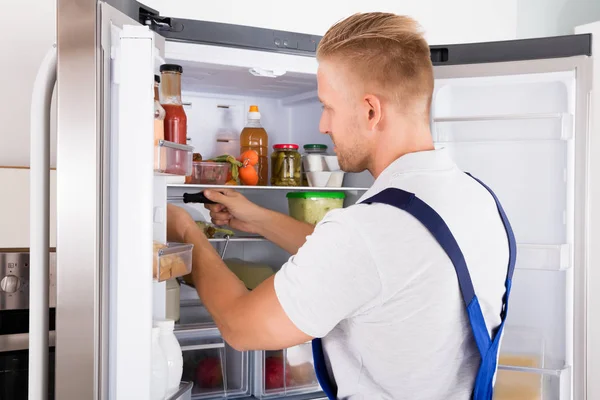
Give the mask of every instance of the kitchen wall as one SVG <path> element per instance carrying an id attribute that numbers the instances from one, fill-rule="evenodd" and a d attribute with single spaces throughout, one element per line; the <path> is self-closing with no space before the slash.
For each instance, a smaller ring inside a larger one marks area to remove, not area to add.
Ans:
<path id="1" fill-rule="evenodd" d="M 516 14 L 517 18 L 517 37 L 522 38 L 543 36 L 571 34 L 576 26 L 582 25 L 600 20 L 600 0 L 517 0 L 517 10 Z"/>

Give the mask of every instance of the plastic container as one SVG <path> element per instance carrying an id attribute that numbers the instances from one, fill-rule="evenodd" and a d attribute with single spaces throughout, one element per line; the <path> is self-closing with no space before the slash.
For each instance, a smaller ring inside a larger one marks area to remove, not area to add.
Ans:
<path id="1" fill-rule="evenodd" d="M 180 344 L 183 355 L 183 380 L 195 382 L 192 392 L 192 399 L 221 398 L 236 398 L 249 397 L 249 358 L 247 352 L 238 352 L 224 342 L 217 328 L 178 330 L 175 334 Z"/>
<path id="2" fill-rule="evenodd" d="M 151 351 L 151 377 L 150 400 L 164 400 L 167 393 L 167 361 L 159 341 L 160 333 L 160 329 L 156 327 L 152 328 Z"/>
<path id="3" fill-rule="evenodd" d="M 304 147 L 304 152 L 302 155 L 302 170 L 303 186 L 308 186 L 308 181 L 306 176 L 306 172 L 316 172 L 324 170 L 324 158 L 326 155 L 327 145 L 323 144 L 305 144 Z"/>
<path id="4" fill-rule="evenodd" d="M 182 351 L 178 341 L 174 334 L 174 320 L 170 319 L 165 319 L 163 320 L 157 320 L 153 323 L 160 331 L 159 342 L 165 356 L 167 365 L 167 376 L 166 387 L 167 395 L 171 395 L 178 391 L 182 377 L 183 365 Z"/>
<path id="5" fill-rule="evenodd" d="M 258 162 L 256 166 L 259 177 L 257 185 L 262 186 L 266 186 L 268 182 L 269 171 L 268 158 L 268 135 L 266 131 L 262 126 L 260 122 L 261 115 L 257 105 L 251 105 L 249 109 L 247 123 L 240 135 L 240 154 L 247 150 L 251 149 L 256 151 L 259 157 Z"/>
<path id="6" fill-rule="evenodd" d="M 286 395 L 295 395 L 313 393 L 321 391 L 315 374 L 312 353 L 312 347 L 310 342 L 286 349 L 275 351 L 256 351 L 254 364 L 255 376 L 253 395 L 258 398 L 263 398 L 280 397 Z"/>
<path id="7" fill-rule="evenodd" d="M 165 244 L 154 242 L 153 271 L 153 279 L 159 282 L 189 274 L 192 268 L 192 254 L 193 244 L 169 243 Z"/>
<path id="8" fill-rule="evenodd" d="M 192 146 L 182 145 L 160 139 L 155 147 L 155 160 L 154 171 L 158 173 L 169 174 L 183 176 L 189 176 L 192 172 L 193 148 Z"/>
<path id="9" fill-rule="evenodd" d="M 300 154 L 298 151 L 299 146 L 296 144 L 277 144 L 273 146 L 274 151 L 271 156 L 271 186 L 302 186 L 302 167 L 301 169 L 302 159 Z"/>
<path id="10" fill-rule="evenodd" d="M 201 161 L 199 162 L 193 162 L 191 175 L 186 179 L 186 183 L 197 184 L 224 185 L 227 181 L 228 176 L 231 169 L 231 164 L 223 162 L 209 162 Z"/>
<path id="11" fill-rule="evenodd" d="M 345 196 L 345 192 L 289 192 L 286 196 L 288 199 L 289 215 L 295 219 L 316 225 L 331 209 L 343 208 Z"/>

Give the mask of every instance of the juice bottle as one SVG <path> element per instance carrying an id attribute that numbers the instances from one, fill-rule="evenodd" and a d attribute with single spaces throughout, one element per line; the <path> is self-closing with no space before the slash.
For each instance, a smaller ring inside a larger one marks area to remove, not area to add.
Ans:
<path id="1" fill-rule="evenodd" d="M 267 133 L 260 123 L 260 118 L 261 116 L 257 105 L 251 105 L 249 109 L 247 123 L 240 135 L 240 154 L 247 150 L 255 150 L 258 154 L 257 170 L 259 178 L 257 185 L 264 186 L 268 184 L 268 171 L 269 167 L 268 152 L 268 137 Z"/>
<path id="2" fill-rule="evenodd" d="M 160 66 L 160 71 L 162 76 L 161 91 L 161 103 L 166 113 L 164 121 L 164 134 L 165 140 L 185 145 L 187 142 L 187 117 L 183 107 L 181 96 L 181 82 L 182 66 L 174 64 L 164 64 Z"/>

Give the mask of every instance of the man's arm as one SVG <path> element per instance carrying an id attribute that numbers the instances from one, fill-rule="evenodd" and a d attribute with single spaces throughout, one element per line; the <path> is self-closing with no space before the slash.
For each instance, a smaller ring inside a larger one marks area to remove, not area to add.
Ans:
<path id="1" fill-rule="evenodd" d="M 168 233 L 170 239 L 194 244 L 192 259 L 193 265 L 192 273 L 194 284 L 203 303 L 213 318 L 223 337 L 231 346 L 238 350 L 275 350 L 290 347 L 307 341 L 312 338 L 299 330 L 287 316 L 280 304 L 274 289 L 274 276 L 268 279 L 252 291 L 248 291 L 245 286 L 223 262 L 203 233 L 185 210 L 169 204 L 168 209 Z"/>
<path id="2" fill-rule="evenodd" d="M 259 234 L 291 254 L 296 254 L 298 250 L 306 241 L 306 237 L 312 234 L 314 229 L 313 225 L 297 220 L 287 215 L 263 208 L 251 202 L 240 193 L 230 190 L 208 190 L 203 193 L 207 198 L 219 203 L 215 205 L 207 205 L 206 208 L 210 210 L 213 223 L 217 225 L 228 225 L 235 229 L 252 233 Z"/>

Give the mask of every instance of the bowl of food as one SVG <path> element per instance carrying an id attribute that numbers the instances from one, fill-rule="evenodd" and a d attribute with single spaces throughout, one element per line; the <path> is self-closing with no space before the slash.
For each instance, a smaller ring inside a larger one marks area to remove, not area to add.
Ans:
<path id="1" fill-rule="evenodd" d="M 289 211 L 289 215 L 295 219 L 315 225 L 332 209 L 343 208 L 345 196 L 345 192 L 335 192 L 289 192 L 287 195 Z"/>
<path id="2" fill-rule="evenodd" d="M 194 184 L 225 185 L 227 181 L 231 166 L 231 164 L 226 162 L 198 161 L 200 162 L 192 162 L 192 171 L 191 176 L 187 179 L 187 183 Z"/>

